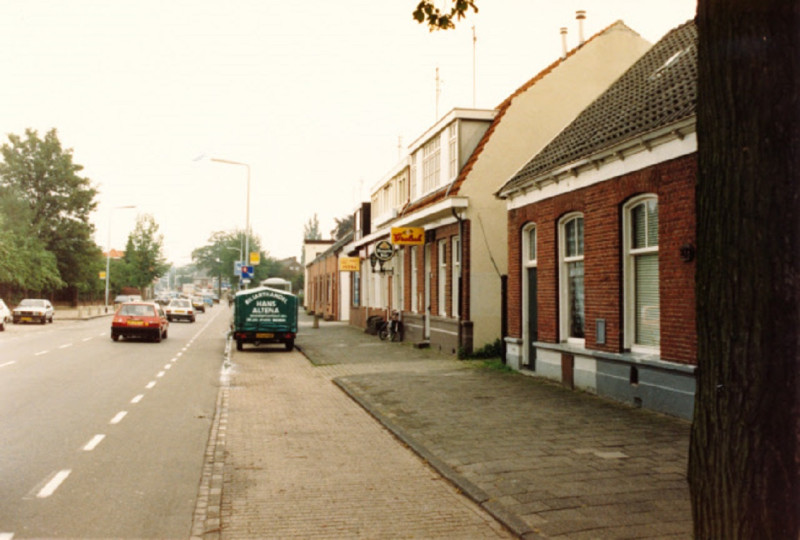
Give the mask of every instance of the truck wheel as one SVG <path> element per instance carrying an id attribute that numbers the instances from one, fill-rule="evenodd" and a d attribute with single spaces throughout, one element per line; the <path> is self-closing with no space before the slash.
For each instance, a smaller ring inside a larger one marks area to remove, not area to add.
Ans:
<path id="1" fill-rule="evenodd" d="M 287 351 L 292 351 L 294 347 L 294 340 L 289 340 L 285 342 L 285 347 Z"/>
<path id="2" fill-rule="evenodd" d="M 243 349 L 243 343 L 241 340 L 237 340 L 237 346 L 236 344 L 237 351 L 242 351 Z"/>

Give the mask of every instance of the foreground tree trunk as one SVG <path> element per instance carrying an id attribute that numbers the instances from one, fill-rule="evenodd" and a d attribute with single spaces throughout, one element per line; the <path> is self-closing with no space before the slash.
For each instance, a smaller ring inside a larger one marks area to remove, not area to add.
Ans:
<path id="1" fill-rule="evenodd" d="M 690 452 L 689 474 L 696 538 L 751 538 L 800 539 L 800 346 L 800 320 L 798 313 L 800 278 L 800 3 L 795 0 L 699 0 L 697 21 L 699 34 L 697 242 L 698 383 Z"/>

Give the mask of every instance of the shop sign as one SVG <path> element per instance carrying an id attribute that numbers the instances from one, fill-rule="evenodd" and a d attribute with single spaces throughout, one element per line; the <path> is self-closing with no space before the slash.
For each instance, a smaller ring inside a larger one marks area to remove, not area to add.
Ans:
<path id="1" fill-rule="evenodd" d="M 395 227 L 391 229 L 391 236 L 392 244 L 397 245 L 423 245 L 425 242 L 425 233 L 424 228 L 418 227 Z"/>
<path id="2" fill-rule="evenodd" d="M 356 272 L 360 271 L 360 257 L 339 257 L 339 271 L 344 272 Z"/>
<path id="3" fill-rule="evenodd" d="M 374 252 L 378 260 L 387 261 L 391 259 L 394 254 L 394 246 L 389 241 L 385 240 L 381 240 L 375 245 Z"/>

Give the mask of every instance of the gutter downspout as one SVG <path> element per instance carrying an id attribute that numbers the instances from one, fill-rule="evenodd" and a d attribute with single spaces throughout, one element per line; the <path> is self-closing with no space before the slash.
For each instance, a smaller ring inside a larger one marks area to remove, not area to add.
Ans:
<path id="1" fill-rule="evenodd" d="M 463 302 L 462 296 L 464 267 L 464 261 L 463 220 L 457 213 L 455 208 L 451 208 L 451 212 L 458 223 L 459 252 L 459 271 L 457 292 L 458 296 L 458 313 L 457 311 L 458 322 L 457 329 L 459 349 L 463 348 L 462 337 L 463 339 L 462 324 Z"/>

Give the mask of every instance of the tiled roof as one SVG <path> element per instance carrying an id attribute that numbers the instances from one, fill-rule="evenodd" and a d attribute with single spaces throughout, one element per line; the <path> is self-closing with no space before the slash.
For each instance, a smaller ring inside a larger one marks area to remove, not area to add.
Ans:
<path id="1" fill-rule="evenodd" d="M 694 116 L 696 111 L 697 51 L 697 31 L 694 23 L 690 21 L 669 32 L 543 149 L 526 164 L 498 193 L 507 194 L 526 185 L 532 180 L 552 170 L 590 156 L 648 133 Z"/>
<path id="2" fill-rule="evenodd" d="M 617 29 L 622 28 L 632 31 L 623 21 L 618 20 L 592 36 L 583 43 L 567 52 L 568 53 L 551 64 L 521 86 L 504 100 L 496 109 L 497 113 L 490 126 L 483 136 L 453 183 L 446 185 L 422 198 L 407 205 L 402 210 L 402 214 L 408 214 L 451 196 L 457 195 L 461 186 L 466 179 L 506 113 L 511 106 L 515 98 L 521 95 L 547 76 L 568 59 L 577 53 L 589 43 L 601 36 Z"/>

